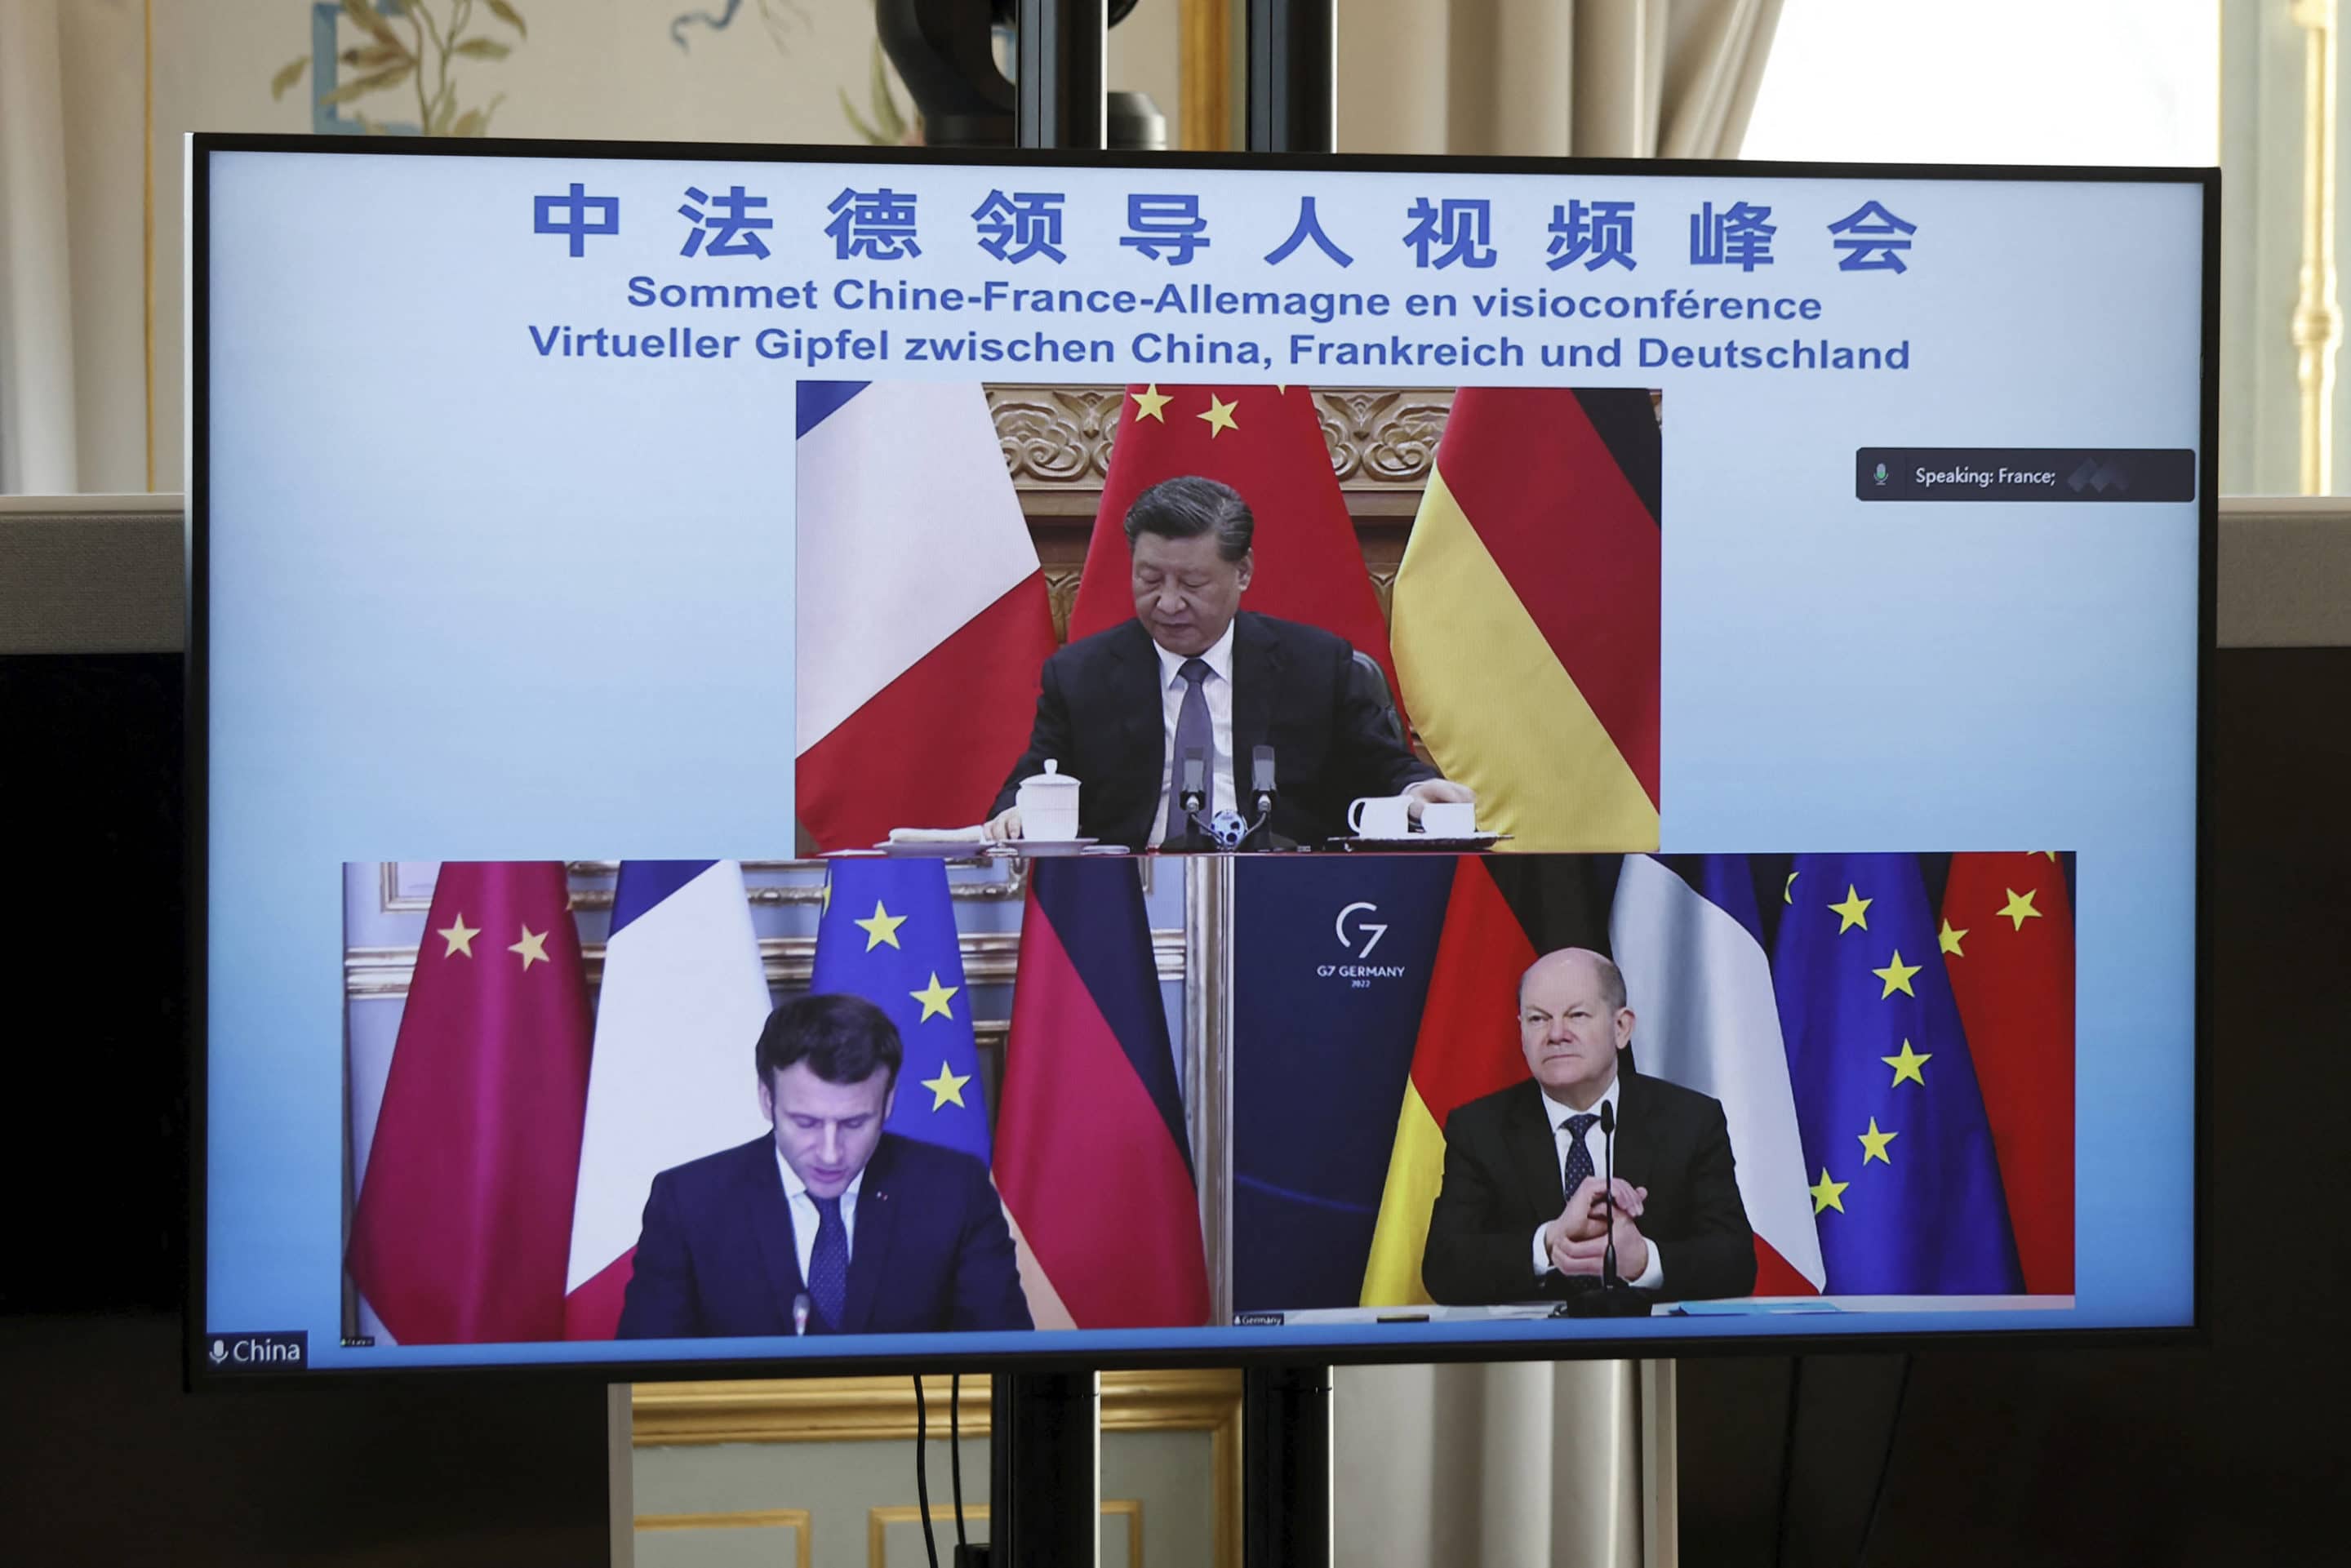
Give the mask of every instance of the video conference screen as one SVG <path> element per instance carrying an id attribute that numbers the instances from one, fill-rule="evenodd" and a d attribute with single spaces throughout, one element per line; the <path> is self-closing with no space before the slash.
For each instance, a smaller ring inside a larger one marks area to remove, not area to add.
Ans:
<path id="1" fill-rule="evenodd" d="M 628 1377 L 984 1364 L 1002 1354 L 1116 1364 L 1677 1354 L 1739 1342 L 2186 1330 L 2196 1324 L 2198 689 L 2210 602 L 2213 181 L 2208 173 L 1001 155 L 511 143 L 393 145 L 220 137 L 192 143 L 192 723 L 202 847 L 197 1238 L 189 1355 L 199 1379 L 557 1364 Z"/>

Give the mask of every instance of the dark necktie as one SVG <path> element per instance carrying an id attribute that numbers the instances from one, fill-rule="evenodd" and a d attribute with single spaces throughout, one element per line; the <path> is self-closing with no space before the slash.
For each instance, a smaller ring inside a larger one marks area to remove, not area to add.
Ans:
<path id="1" fill-rule="evenodd" d="M 1178 673 L 1186 684 L 1176 722 L 1166 796 L 1165 827 L 1162 845 L 1196 843 L 1193 827 L 1181 804 L 1186 752 L 1196 749 L 1204 758 L 1203 800 L 1199 814 L 1205 820 L 1214 814 L 1214 735 L 1202 685 L 1211 668 L 1201 659 L 1194 656 L 1184 663 Z"/>
<path id="2" fill-rule="evenodd" d="M 808 1284 L 812 1305 L 822 1325 L 828 1332 L 840 1333 L 845 1301 L 849 1245 L 839 1197 L 822 1197 L 810 1195 L 819 1212 L 820 1222 L 811 1250 Z"/>
<path id="3" fill-rule="evenodd" d="M 1570 1146 L 1563 1164 L 1563 1196 L 1571 1199 L 1582 1182 L 1596 1175 L 1584 1138 L 1589 1129 L 1598 1119 L 1597 1114 L 1575 1114 L 1567 1119 L 1566 1125 L 1570 1137 Z"/>

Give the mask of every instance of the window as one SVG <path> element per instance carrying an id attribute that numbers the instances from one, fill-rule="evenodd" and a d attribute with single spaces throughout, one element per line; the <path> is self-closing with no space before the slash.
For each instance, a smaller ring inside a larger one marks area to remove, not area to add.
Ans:
<path id="1" fill-rule="evenodd" d="M 2219 160 L 2220 28 L 2217 0 L 1786 0 L 1742 152 L 1750 158 L 1819 161 L 2208 165 Z"/>

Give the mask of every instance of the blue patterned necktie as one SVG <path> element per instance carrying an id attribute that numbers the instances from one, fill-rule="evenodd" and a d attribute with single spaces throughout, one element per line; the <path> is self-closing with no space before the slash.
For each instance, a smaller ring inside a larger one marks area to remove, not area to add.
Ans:
<path id="1" fill-rule="evenodd" d="M 1572 1198 L 1581 1183 L 1596 1174 L 1584 1139 L 1589 1128 L 1599 1120 L 1596 1114 L 1575 1114 L 1567 1119 L 1566 1125 L 1570 1137 L 1570 1146 L 1563 1165 L 1563 1197 Z"/>
<path id="2" fill-rule="evenodd" d="M 1203 800 L 1198 815 L 1204 820 L 1212 818 L 1216 808 L 1214 798 L 1214 733 L 1202 686 L 1211 669 L 1203 659 L 1195 656 L 1184 662 L 1177 674 L 1187 685 L 1180 703 L 1175 728 L 1166 795 L 1166 812 L 1163 845 L 1196 843 L 1194 827 L 1181 806 L 1185 761 L 1187 751 L 1197 748 L 1204 759 Z"/>
<path id="3" fill-rule="evenodd" d="M 821 1197 L 810 1193 L 810 1197 L 819 1211 L 820 1223 L 811 1251 L 808 1285 L 811 1301 L 824 1329 L 840 1333 L 845 1300 L 849 1247 L 839 1197 Z"/>

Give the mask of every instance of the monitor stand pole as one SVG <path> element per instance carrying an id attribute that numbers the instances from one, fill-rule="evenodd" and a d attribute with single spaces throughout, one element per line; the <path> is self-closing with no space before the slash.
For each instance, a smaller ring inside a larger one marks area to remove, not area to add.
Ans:
<path id="1" fill-rule="evenodd" d="M 989 1545 L 956 1552 L 957 1568 L 1050 1568 L 1099 1563 L 1099 1374 L 1092 1371 L 1071 1374 L 995 1374 L 992 1384 Z M 1103 68 L 1108 7 L 1104 0 L 1017 0 L 1017 77 L 1013 119 L 1015 140 L 1023 148 L 1099 152 L 1106 138 Z M 958 12 L 987 16 L 987 5 L 964 5 Z"/>
<path id="2" fill-rule="evenodd" d="M 1248 1368 L 1243 1375 L 1243 1568 L 1330 1568 L 1333 1562 L 1332 1382 L 1328 1366 L 1277 1365 Z"/>
<path id="3" fill-rule="evenodd" d="M 1072 1374 L 997 1374 L 992 1380 L 988 1543 L 956 1550 L 956 1568 L 1054 1568 L 1099 1563 L 1099 1375 L 1087 1372 Z"/>
<path id="4" fill-rule="evenodd" d="M 1332 1384 L 1329 1366 L 1274 1365 L 1248 1368 L 1243 1375 L 1243 1568 L 1331 1568 L 1333 1559 Z M 1247 147 L 1254 152 L 1328 153 L 1335 150 L 1336 0 L 1249 0 L 1247 8 Z"/>

